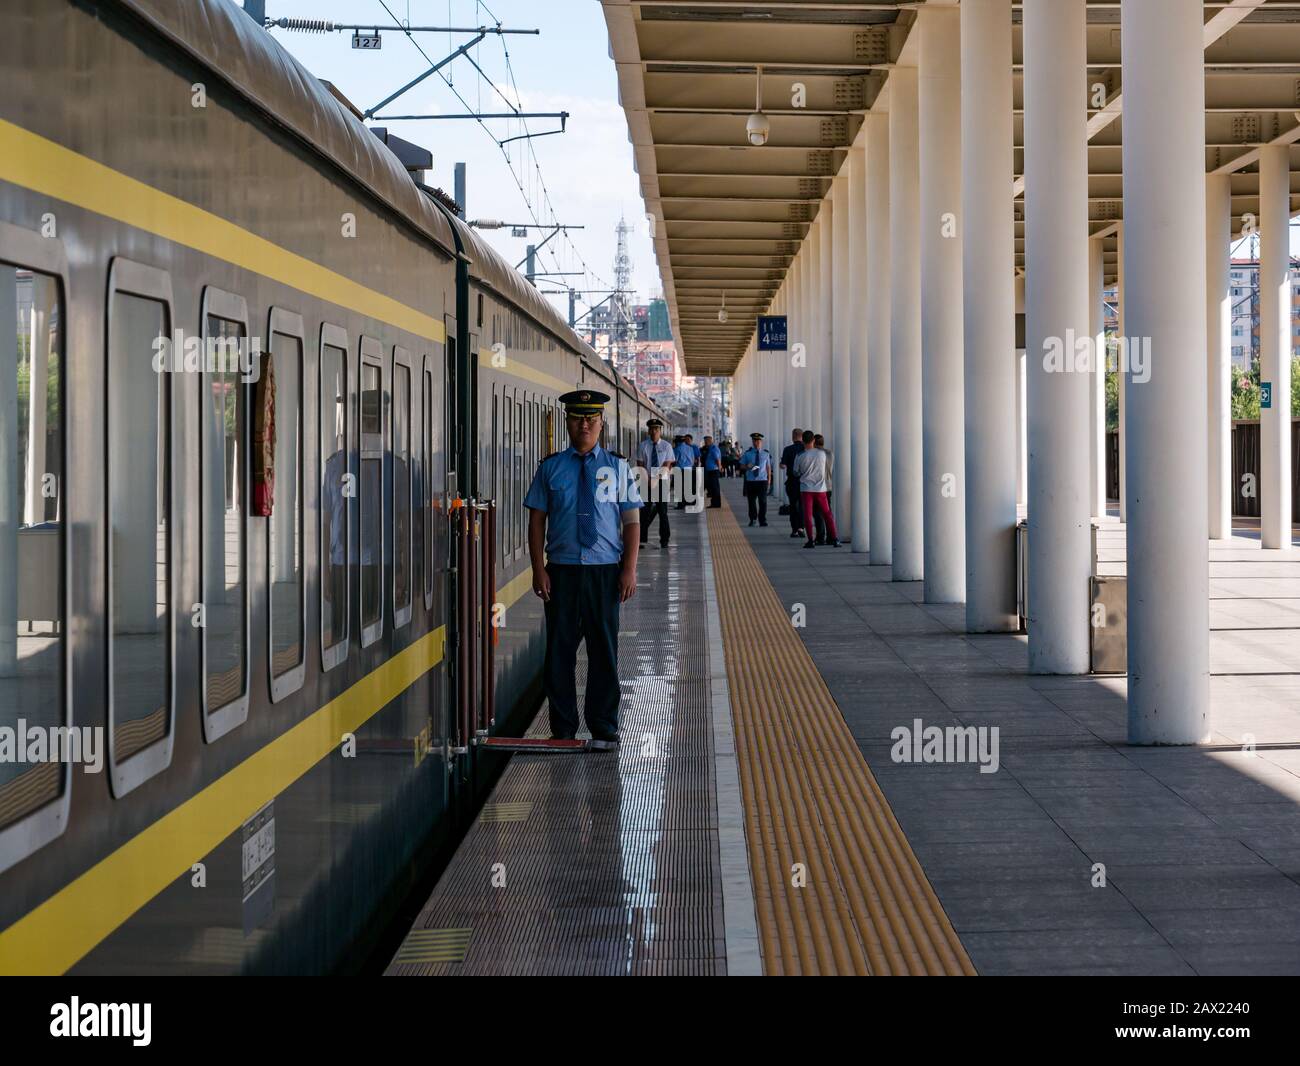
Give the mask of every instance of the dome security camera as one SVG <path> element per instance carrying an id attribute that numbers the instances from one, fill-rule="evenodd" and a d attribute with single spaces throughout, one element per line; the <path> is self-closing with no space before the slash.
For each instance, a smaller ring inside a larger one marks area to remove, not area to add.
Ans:
<path id="1" fill-rule="evenodd" d="M 725 307 L 719 309 L 717 316 L 719 323 L 727 323 L 729 316 Z"/>
<path id="2" fill-rule="evenodd" d="M 771 130 L 770 121 L 762 111 L 752 113 L 747 122 L 746 129 L 749 142 L 752 146 L 760 147 L 766 144 L 769 138 Z"/>

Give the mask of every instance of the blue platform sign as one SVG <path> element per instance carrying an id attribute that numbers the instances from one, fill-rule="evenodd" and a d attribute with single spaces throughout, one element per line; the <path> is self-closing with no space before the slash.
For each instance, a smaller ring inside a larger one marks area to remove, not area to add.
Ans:
<path id="1" fill-rule="evenodd" d="M 787 328 L 787 316 L 758 316 L 758 351 L 786 351 L 788 343 Z"/>
<path id="2" fill-rule="evenodd" d="M 1272 382 L 1261 382 L 1260 389 L 1260 403 L 1261 409 L 1272 409 Z"/>

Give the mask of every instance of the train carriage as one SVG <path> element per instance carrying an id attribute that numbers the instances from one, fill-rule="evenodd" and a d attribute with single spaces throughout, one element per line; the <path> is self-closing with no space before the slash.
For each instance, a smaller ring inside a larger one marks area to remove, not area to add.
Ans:
<path id="1" fill-rule="evenodd" d="M 100 736 L 102 764 L 0 760 L 0 972 L 318 972 L 358 965 L 372 936 L 480 794 L 492 769 L 476 742 L 489 732 L 515 728 L 536 704 L 543 643 L 541 612 L 529 589 L 522 498 L 538 459 L 565 443 L 557 395 L 598 376 L 619 396 L 617 427 L 650 409 L 497 254 L 424 191 L 349 109 L 228 0 L 10 0 L 0 17 L 0 377 L 0 455 L 0 735 Z"/>

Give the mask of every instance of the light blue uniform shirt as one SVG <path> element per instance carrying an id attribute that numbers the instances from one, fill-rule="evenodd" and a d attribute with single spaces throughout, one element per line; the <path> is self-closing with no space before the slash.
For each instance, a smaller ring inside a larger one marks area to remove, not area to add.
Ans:
<path id="1" fill-rule="evenodd" d="M 689 468 L 693 466 L 695 456 L 692 447 L 684 442 L 676 446 L 675 455 L 677 466 L 683 468 Z"/>
<path id="2" fill-rule="evenodd" d="M 772 455 L 765 449 L 756 449 L 752 447 L 744 452 L 740 461 L 742 465 L 753 464 L 745 472 L 745 480 L 750 481 L 767 481 L 770 477 L 772 465 Z"/>
<path id="3" fill-rule="evenodd" d="M 721 450 L 718 445 L 714 444 L 709 446 L 704 453 L 704 469 L 707 471 L 719 471 L 721 464 Z"/>
<path id="4" fill-rule="evenodd" d="M 666 466 L 669 461 L 675 461 L 675 456 L 671 443 L 661 437 L 659 441 L 655 442 L 648 437 L 639 442 L 638 459 L 648 470 Z"/>
<path id="5" fill-rule="evenodd" d="M 694 461 L 698 462 L 701 457 L 701 448 L 699 445 L 691 444 L 689 446 L 692 451 Z"/>
<path id="6" fill-rule="evenodd" d="M 524 507 L 548 514 L 546 552 L 550 562 L 567 565 L 604 565 L 620 563 L 623 551 L 622 526 L 624 512 L 639 510 L 643 503 L 629 463 L 597 445 L 584 457 L 572 446 L 542 460 L 524 500 Z M 596 540 L 592 547 L 582 548 L 579 538 L 577 507 L 582 463 L 591 463 L 594 481 Z"/>

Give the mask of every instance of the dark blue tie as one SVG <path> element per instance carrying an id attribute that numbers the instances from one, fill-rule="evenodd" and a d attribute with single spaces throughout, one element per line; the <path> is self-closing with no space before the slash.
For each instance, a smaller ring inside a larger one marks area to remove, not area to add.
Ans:
<path id="1" fill-rule="evenodd" d="M 595 482 L 591 462 L 595 455 L 594 450 L 584 455 L 577 455 L 580 465 L 580 477 L 577 504 L 578 526 L 578 538 L 582 548 L 592 548 L 596 543 L 597 537 L 595 515 Z"/>

